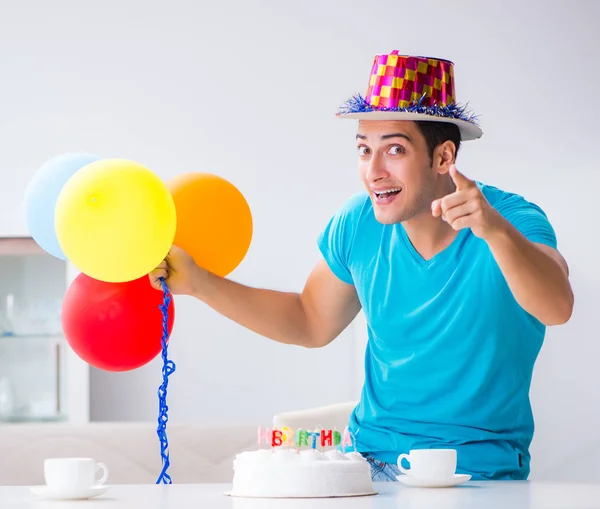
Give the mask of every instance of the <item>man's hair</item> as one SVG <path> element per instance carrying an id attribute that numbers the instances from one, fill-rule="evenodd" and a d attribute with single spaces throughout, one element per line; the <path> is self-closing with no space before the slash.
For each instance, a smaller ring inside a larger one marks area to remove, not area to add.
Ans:
<path id="1" fill-rule="evenodd" d="M 453 142 L 456 148 L 455 158 L 458 154 L 461 142 L 461 136 L 459 128 L 454 124 L 446 122 L 426 121 L 415 121 L 415 123 L 425 138 L 428 150 L 430 161 L 433 161 L 433 153 L 436 147 L 447 141 Z"/>

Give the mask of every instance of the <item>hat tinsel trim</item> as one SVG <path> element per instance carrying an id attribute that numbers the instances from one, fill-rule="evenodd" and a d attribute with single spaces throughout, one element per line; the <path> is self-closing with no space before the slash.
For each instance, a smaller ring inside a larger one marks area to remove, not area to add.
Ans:
<path id="1" fill-rule="evenodd" d="M 444 106 L 436 105 L 427 105 L 422 102 L 427 98 L 424 93 L 419 100 L 405 107 L 374 107 L 360 94 L 356 94 L 347 100 L 338 110 L 339 115 L 358 113 L 381 112 L 400 112 L 424 114 L 432 116 L 465 121 L 477 125 L 478 116 L 471 112 L 466 105 L 454 103 Z"/>

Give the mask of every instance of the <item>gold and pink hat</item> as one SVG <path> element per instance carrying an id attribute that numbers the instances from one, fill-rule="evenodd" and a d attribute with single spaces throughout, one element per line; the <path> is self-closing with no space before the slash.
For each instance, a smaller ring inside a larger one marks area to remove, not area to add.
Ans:
<path id="1" fill-rule="evenodd" d="M 478 139 L 484 134 L 477 122 L 477 117 L 456 101 L 454 74 L 454 64 L 447 60 L 432 58 L 401 55 L 395 50 L 388 54 L 379 54 L 374 57 L 369 83 L 365 97 L 359 94 L 350 98 L 340 108 L 336 116 L 343 118 L 374 120 L 403 120 L 448 122 L 459 126 L 462 141 Z"/>

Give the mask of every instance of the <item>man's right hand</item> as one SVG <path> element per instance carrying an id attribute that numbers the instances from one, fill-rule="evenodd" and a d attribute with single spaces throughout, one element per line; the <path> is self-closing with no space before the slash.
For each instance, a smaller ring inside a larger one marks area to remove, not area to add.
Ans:
<path id="1" fill-rule="evenodd" d="M 177 246 L 173 246 L 168 254 L 166 259 L 161 262 L 158 267 L 149 274 L 150 281 L 153 287 L 158 290 L 162 290 L 160 278 L 164 278 L 170 292 L 173 294 L 194 295 L 197 289 L 198 281 L 202 269 L 198 267 L 193 258 L 185 251 Z"/>

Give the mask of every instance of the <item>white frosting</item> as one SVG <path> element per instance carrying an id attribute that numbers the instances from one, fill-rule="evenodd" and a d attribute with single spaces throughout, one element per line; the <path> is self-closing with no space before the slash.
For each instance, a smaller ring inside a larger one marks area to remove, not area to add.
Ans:
<path id="1" fill-rule="evenodd" d="M 304 450 L 300 451 L 300 457 L 302 461 L 321 461 L 325 459 L 323 454 L 314 449 L 307 449 L 309 450 Z"/>
<path id="2" fill-rule="evenodd" d="M 274 460 L 283 461 L 296 461 L 297 452 L 293 450 L 285 449 L 277 449 L 273 454 L 272 452 Z"/>
<path id="3" fill-rule="evenodd" d="M 232 495 L 242 497 L 283 497 L 287 498 L 302 497 L 329 497 L 373 494 L 370 465 L 359 453 L 345 454 L 337 450 L 331 450 L 324 453 L 312 449 L 297 451 L 293 449 L 278 449 L 274 452 L 264 449 L 256 451 L 238 454 L 234 462 L 234 473 Z"/>
<path id="4" fill-rule="evenodd" d="M 352 453 L 347 453 L 346 456 L 348 459 L 356 461 L 365 461 L 365 459 L 363 455 L 357 452 L 350 452 Z"/>
<path id="5" fill-rule="evenodd" d="M 349 459 L 345 454 L 338 450 L 330 450 L 323 454 L 327 459 L 331 460 L 348 461 Z"/>

